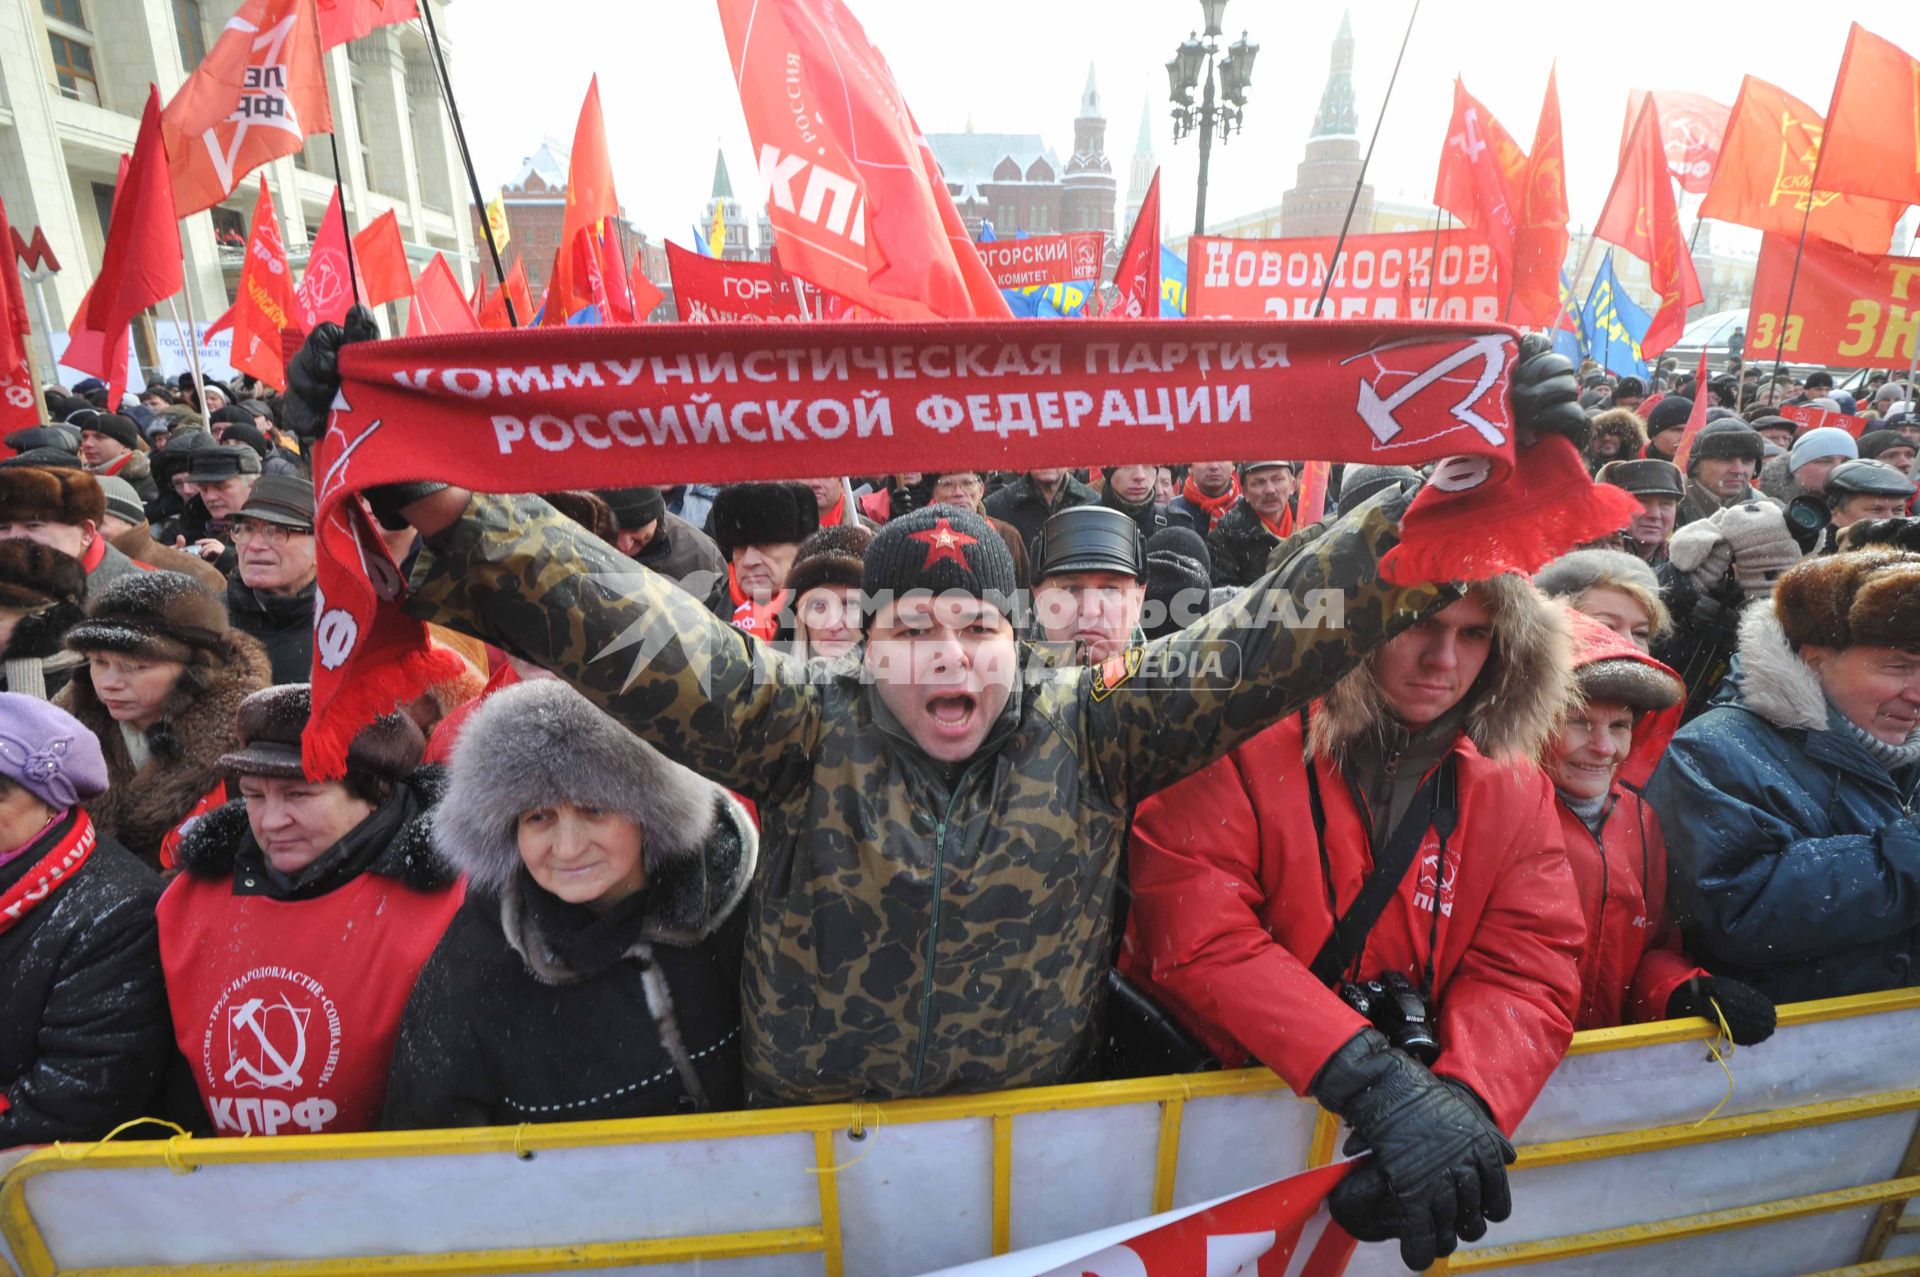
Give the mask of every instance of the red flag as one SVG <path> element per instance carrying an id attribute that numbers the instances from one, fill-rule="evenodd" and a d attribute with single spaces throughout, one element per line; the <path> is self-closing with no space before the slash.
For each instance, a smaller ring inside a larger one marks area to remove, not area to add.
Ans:
<path id="1" fill-rule="evenodd" d="M 301 332 L 308 332 L 323 322 L 342 323 L 355 300 L 352 271 L 359 263 L 349 261 L 347 235 L 337 187 L 311 245 L 306 269 L 295 295 L 293 317 Z M 363 280 L 358 291 L 363 298 L 367 293 Z"/>
<path id="2" fill-rule="evenodd" d="M 1157 167 L 1121 255 L 1113 280 L 1118 296 L 1111 309 L 1105 313 L 1115 317 L 1133 319 L 1157 318 L 1159 313 L 1160 281 L 1160 224 L 1159 171 Z"/>
<path id="3" fill-rule="evenodd" d="M 1011 317 L 1004 298 L 984 267 L 887 64 L 846 6 L 826 0 L 718 0 L 731 61 L 762 178 L 770 189 L 769 211 L 785 270 L 885 319 Z"/>
<path id="4" fill-rule="evenodd" d="M 1888 198 L 1901 205 L 1920 204 L 1920 60 L 1854 22 L 1852 26 L 1830 104 L 1819 163 L 1820 188 Z"/>
<path id="5" fill-rule="evenodd" d="M 29 323 L 23 289 L 16 263 L 18 236 L 12 229 L 5 209 L 4 200 L 0 198 L 0 255 L 5 257 L 5 271 L 0 276 L 0 372 L 9 372 L 25 359 L 25 340 L 29 332 Z"/>
<path id="6" fill-rule="evenodd" d="M 413 279 L 395 212 L 390 209 L 353 236 L 353 248 L 357 267 L 363 284 L 365 305 L 375 306 L 409 296 L 412 291 Z"/>
<path id="7" fill-rule="evenodd" d="M 183 257 L 162 130 L 161 107 L 157 88 L 151 88 L 131 159 L 116 190 L 101 266 L 75 325 L 100 334 L 99 346 L 82 351 L 82 358 L 98 352 L 98 362 L 75 363 L 75 348 L 71 345 L 64 362 L 108 380 L 110 403 L 117 404 L 126 385 L 128 324 L 145 309 L 180 292 L 184 285 Z"/>
<path id="8" fill-rule="evenodd" d="M 284 391 L 287 385 L 279 332 L 290 325 L 293 300 L 289 269 L 270 193 L 263 173 L 251 220 L 247 253 L 234 306 L 228 313 L 234 329 L 230 365 Z"/>
<path id="9" fill-rule="evenodd" d="M 476 282 L 474 290 L 468 300 L 468 308 L 478 322 L 486 307 L 489 292 L 487 271 L 483 268 L 476 270 Z"/>
<path id="10" fill-rule="evenodd" d="M 307 134 L 331 132 L 333 124 L 324 75 L 313 0 L 247 0 L 227 24 L 218 41 L 167 106 L 164 119 L 167 152 L 171 159 L 175 212 L 180 218 L 220 202 L 236 189 L 240 180 L 259 165 L 300 150 Z"/>
<path id="11" fill-rule="evenodd" d="M 321 49 L 326 49 L 364 37 L 378 27 L 414 20 L 419 16 L 416 0 L 317 0 L 318 29 Z"/>
<path id="12" fill-rule="evenodd" d="M 641 257 L 635 257 L 629 273 L 628 284 L 633 301 L 636 323 L 644 323 L 652 313 L 665 299 L 665 293 L 655 285 L 651 279 L 644 274 Z"/>
<path id="13" fill-rule="evenodd" d="M 582 234 L 597 239 L 602 220 L 618 215 L 619 210 L 607 148 L 604 122 L 596 76 L 592 78 L 576 125 L 571 155 L 565 212 L 554 273 L 549 277 L 544 325 L 562 325 L 581 308 L 595 304 L 591 280 L 585 276 L 572 248 Z"/>
<path id="14" fill-rule="evenodd" d="M 1678 210 L 1665 153 L 1658 135 L 1652 102 L 1644 104 L 1606 203 L 1593 233 L 1648 264 L 1651 283 L 1661 301 L 1641 344 L 1645 355 L 1655 356 L 1667 349 L 1682 333 L 1686 308 L 1704 299 L 1679 222 Z"/>
<path id="15" fill-rule="evenodd" d="M 629 291 L 627 262 L 619 240 L 617 218 L 607 218 L 602 225 L 602 235 L 598 246 L 600 259 L 599 264 L 603 288 L 607 299 L 608 311 L 604 318 L 609 323 L 630 324 L 635 322 L 632 296 Z"/>
<path id="16" fill-rule="evenodd" d="M 1702 194 L 1708 190 L 1717 165 L 1730 114 L 1730 108 L 1704 96 L 1680 91 L 1648 91 L 1630 90 L 1619 150 L 1623 159 L 1633 128 L 1646 101 L 1651 100 L 1671 173 L 1687 193 Z"/>
<path id="17" fill-rule="evenodd" d="M 1330 476 L 1330 463 L 1323 461 L 1310 461 L 1305 464 L 1296 504 L 1296 526 L 1304 527 L 1320 521 L 1325 517 L 1327 494 Z"/>
<path id="18" fill-rule="evenodd" d="M 529 325 L 535 312 L 529 293 L 522 260 L 517 257 L 508 269 L 504 287 L 487 296 L 479 316 L 479 326 L 483 329 L 508 329 L 514 327 L 514 318 L 522 326 Z M 513 318 L 509 317 L 508 308 L 509 299 L 513 309 Z"/>
<path id="19" fill-rule="evenodd" d="M 1525 174 L 1508 314 L 1511 323 L 1551 328 L 1564 320 L 1566 312 L 1560 298 L 1560 278 L 1571 238 L 1567 228 L 1570 212 L 1565 190 L 1564 148 L 1555 70 L 1550 72 Z"/>
<path id="20" fill-rule="evenodd" d="M 467 306 L 465 294 L 442 254 L 437 253 L 413 283 L 406 336 L 410 337 L 479 331 L 480 327 Z"/>
<path id="21" fill-rule="evenodd" d="M 1695 437 L 1704 426 L 1713 398 L 1708 386 L 1708 351 L 1703 347 L 1700 356 L 1693 389 L 1692 407 L 1674 456 L 1674 463 L 1685 475 Z"/>
<path id="22" fill-rule="evenodd" d="M 1527 157 L 1493 116 L 1465 90 L 1462 80 L 1456 79 L 1453 110 L 1435 183 L 1435 203 L 1481 234 L 1493 249 L 1501 280 L 1511 288 L 1523 187 L 1527 176 Z"/>
<path id="23" fill-rule="evenodd" d="M 1699 215 L 1798 238 L 1804 225 L 1807 237 L 1826 240 L 1865 254 L 1883 254 L 1889 250 L 1893 228 L 1904 211 L 1903 203 L 1843 193 L 1827 187 L 1821 147 L 1827 124 L 1816 111 L 1773 85 L 1749 76 L 1744 79 L 1731 116 L 1718 168 Z M 1813 186 L 1817 171 L 1821 186 Z"/>

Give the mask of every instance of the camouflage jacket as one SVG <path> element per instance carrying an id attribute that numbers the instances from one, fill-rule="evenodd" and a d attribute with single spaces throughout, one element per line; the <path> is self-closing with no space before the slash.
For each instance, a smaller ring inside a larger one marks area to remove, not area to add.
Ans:
<path id="1" fill-rule="evenodd" d="M 1269 577 L 1180 634 L 1152 642 L 1102 667 L 1042 667 L 1017 689 L 986 743 L 967 764 L 949 769 L 923 756 L 848 661 L 812 668 L 731 628 L 667 580 L 638 566 L 532 497 L 475 496 L 466 516 L 420 556 L 408 609 L 419 617 L 476 634 L 553 670 L 669 757 L 755 801 L 762 823 L 762 854 L 749 908 L 742 996 L 745 1065 L 755 1103 L 800 1103 L 973 1091 L 1069 1081 L 1088 1059 L 1108 957 L 1117 877 L 1131 805 L 1204 766 L 1330 687 L 1369 649 L 1441 601 L 1439 588 L 1394 589 L 1377 581 L 1377 559 L 1396 542 L 1401 496 L 1372 501 Z M 1345 623 L 1302 628 L 1260 613 L 1290 590 L 1303 610 L 1315 589 L 1340 591 Z M 1191 658 L 1182 672 L 1166 657 L 1178 642 Z M 1191 662 L 1213 661 L 1197 680 Z"/>

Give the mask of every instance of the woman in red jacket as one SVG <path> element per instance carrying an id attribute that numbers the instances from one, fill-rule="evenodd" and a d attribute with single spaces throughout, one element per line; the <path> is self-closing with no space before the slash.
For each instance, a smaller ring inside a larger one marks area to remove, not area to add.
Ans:
<path id="1" fill-rule="evenodd" d="M 1574 696 L 1566 618 L 1521 578 L 1508 577 L 1471 587 L 1462 599 L 1385 644 L 1306 714 L 1270 728 L 1218 762 L 1139 805 L 1129 859 L 1135 900 L 1120 968 L 1233 1067 L 1255 1058 L 1347 1121 L 1374 1161 L 1344 1180 L 1330 1200 L 1335 1220 L 1365 1241 L 1399 1237 L 1404 1261 L 1419 1269 L 1507 1214 L 1506 1143 L 1570 1041 L 1583 930 L 1550 785 L 1533 762 Z M 1427 1066 L 1397 1047 L 1338 991 L 1340 984 L 1401 975 L 1433 1004 L 1438 1051 Z M 1407 870 L 1382 881 L 1392 891 L 1371 928 L 1330 945 L 1336 918 L 1349 918 L 1378 861 L 1398 853 Z"/>
<path id="2" fill-rule="evenodd" d="M 1589 934 L 1580 964 L 1581 990 L 1574 1026 L 1578 1030 L 1612 1027 L 1628 1021 L 1723 1015 L 1736 1044 L 1763 1041 L 1775 1027 L 1774 1005 L 1764 994 L 1738 981 L 1711 976 L 1681 953 L 1678 934 L 1666 916 L 1666 849 L 1655 814 L 1638 789 L 1621 780 L 1618 774 L 1658 716 L 1684 698 L 1684 685 L 1676 673 L 1597 620 L 1569 608 L 1576 645 L 1574 670 L 1584 702 L 1566 716 L 1546 751 L 1544 766 L 1553 783 L 1560 822 Z"/>

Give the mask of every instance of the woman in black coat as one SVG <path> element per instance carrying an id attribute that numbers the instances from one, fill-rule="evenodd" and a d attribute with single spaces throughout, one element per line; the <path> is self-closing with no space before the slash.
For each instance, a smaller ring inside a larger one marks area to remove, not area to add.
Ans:
<path id="1" fill-rule="evenodd" d="M 737 1107 L 742 1103 L 738 991 L 742 936 L 737 908 L 752 876 L 759 839 L 742 805 L 724 791 L 660 755 L 558 680 L 542 679 L 497 691 L 468 720 L 452 753 L 447 796 L 435 813 L 435 844 L 468 878 L 468 898 L 422 971 L 404 1015 L 389 1084 L 384 1125 L 402 1128 L 621 1118 Z"/>
<path id="2" fill-rule="evenodd" d="M 119 1124 L 151 1111 L 172 1040 L 158 956 L 154 912 L 161 882 L 127 850 L 97 831 L 83 804 L 106 791 L 108 770 L 92 732 L 44 699 L 0 692 L 0 1148 L 59 1140 L 98 1140 Z"/>

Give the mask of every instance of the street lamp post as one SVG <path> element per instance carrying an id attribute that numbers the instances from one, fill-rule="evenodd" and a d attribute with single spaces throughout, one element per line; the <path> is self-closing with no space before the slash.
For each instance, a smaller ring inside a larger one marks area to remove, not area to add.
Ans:
<path id="1" fill-rule="evenodd" d="M 1191 33 L 1167 64 L 1176 142 L 1198 129 L 1200 154 L 1194 234 L 1204 234 L 1206 199 L 1211 147 L 1217 126 L 1222 143 L 1240 128 L 1254 60 L 1260 47 L 1244 34 L 1227 48 L 1225 58 L 1219 58 L 1223 15 L 1227 0 L 1201 0 L 1204 22 L 1204 37 Z M 1205 80 L 1200 103 L 1196 107 L 1192 96 Z M 1216 80 L 1222 102 L 1216 101 Z"/>

